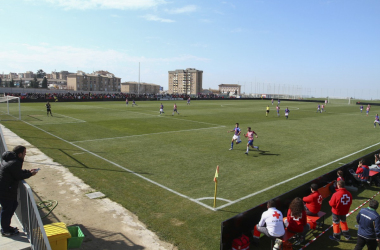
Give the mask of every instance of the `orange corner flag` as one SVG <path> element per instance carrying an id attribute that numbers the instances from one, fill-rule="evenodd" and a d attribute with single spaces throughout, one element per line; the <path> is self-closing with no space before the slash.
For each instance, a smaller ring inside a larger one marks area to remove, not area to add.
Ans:
<path id="1" fill-rule="evenodd" d="M 219 170 L 219 166 L 217 166 L 214 178 L 214 182 L 218 182 L 217 181 Z"/>

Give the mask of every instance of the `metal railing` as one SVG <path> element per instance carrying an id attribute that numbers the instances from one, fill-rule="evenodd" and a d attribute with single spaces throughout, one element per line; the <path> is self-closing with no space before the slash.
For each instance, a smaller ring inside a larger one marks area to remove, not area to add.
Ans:
<path id="1" fill-rule="evenodd" d="M 50 244 L 45 231 L 43 225 L 33 194 L 31 187 L 24 181 L 20 181 L 18 189 L 18 202 L 19 204 L 15 212 L 18 219 L 22 226 L 24 231 L 27 236 L 33 250 L 51 250 Z M 2 155 L 7 149 L 1 127 L 0 128 L 0 154 Z"/>

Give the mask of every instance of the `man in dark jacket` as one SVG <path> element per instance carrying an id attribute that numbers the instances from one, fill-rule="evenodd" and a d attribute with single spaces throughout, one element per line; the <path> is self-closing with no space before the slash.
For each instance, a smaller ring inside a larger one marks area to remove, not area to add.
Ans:
<path id="1" fill-rule="evenodd" d="M 379 241 L 380 237 L 380 217 L 376 210 L 379 205 L 378 201 L 372 199 L 369 203 L 369 207 L 361 209 L 359 213 L 356 218 L 357 222 L 359 225 L 357 241 L 357 245 L 355 246 L 355 250 L 361 250 L 366 244 L 369 250 L 375 250 Z"/>
<path id="2" fill-rule="evenodd" d="M 38 170 L 23 170 L 22 167 L 23 163 L 26 153 L 26 148 L 23 146 L 16 146 L 12 151 L 8 151 L 3 153 L 0 167 L 0 203 L 2 208 L 0 218 L 1 216 L 1 234 L 4 236 L 10 236 L 18 233 L 18 229 L 10 226 L 12 217 L 18 205 L 17 198 L 17 192 L 19 181 L 26 179 L 36 174 Z"/>

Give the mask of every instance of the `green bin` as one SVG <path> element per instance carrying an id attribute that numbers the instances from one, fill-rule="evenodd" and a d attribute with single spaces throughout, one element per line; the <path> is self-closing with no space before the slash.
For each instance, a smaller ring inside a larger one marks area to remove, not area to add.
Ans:
<path id="1" fill-rule="evenodd" d="M 68 249 L 76 248 L 80 248 L 84 238 L 84 235 L 79 226 L 71 226 L 66 228 L 68 229 L 68 230 L 71 235 L 71 238 L 67 239 L 67 245 Z"/>

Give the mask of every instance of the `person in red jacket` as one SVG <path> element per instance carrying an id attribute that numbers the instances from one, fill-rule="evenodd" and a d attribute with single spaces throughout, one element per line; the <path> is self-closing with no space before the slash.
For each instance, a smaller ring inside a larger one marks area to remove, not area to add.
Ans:
<path id="1" fill-rule="evenodd" d="M 347 225 L 346 219 L 346 215 L 349 211 L 352 203 L 352 196 L 350 192 L 345 189 L 345 181 L 338 181 L 337 184 L 338 189 L 336 191 L 332 196 L 328 204 L 332 207 L 333 225 L 333 236 L 329 236 L 330 240 L 340 241 L 341 233 L 340 228 L 342 229 L 342 233 L 346 240 L 349 240 L 351 237 L 349 233 L 349 229 Z"/>
<path id="2" fill-rule="evenodd" d="M 359 162 L 358 167 L 356 171 L 357 177 L 363 182 L 365 182 L 369 180 L 369 168 L 365 163 L 364 159 L 361 159 Z"/>
<path id="3" fill-rule="evenodd" d="M 296 233 L 300 233 L 300 239 L 298 243 L 302 243 L 304 239 L 306 234 L 310 229 L 311 228 L 315 229 L 315 225 L 308 224 L 307 217 L 303 202 L 301 198 L 297 197 L 292 200 L 292 201 L 289 206 L 288 213 L 287 211 L 287 216 L 284 220 L 285 227 L 290 231 Z"/>
<path id="4" fill-rule="evenodd" d="M 319 193 L 318 189 L 318 185 L 313 183 L 312 185 L 311 183 L 311 194 L 303 198 L 304 206 L 305 206 L 306 214 L 312 216 L 317 216 L 317 215 L 321 208 L 323 198 L 321 194 Z"/>

